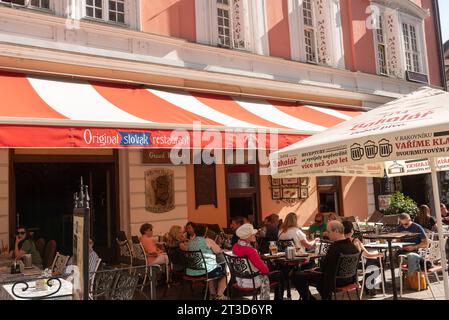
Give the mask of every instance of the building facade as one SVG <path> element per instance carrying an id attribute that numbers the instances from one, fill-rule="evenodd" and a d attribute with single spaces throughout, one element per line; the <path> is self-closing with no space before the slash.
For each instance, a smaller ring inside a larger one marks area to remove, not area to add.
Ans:
<path id="1" fill-rule="evenodd" d="M 278 102 L 277 109 L 288 112 L 287 107 L 308 106 L 321 114 L 322 129 L 332 126 L 353 114 L 371 109 L 425 85 L 441 88 L 440 56 L 435 7 L 432 0 L 356 0 L 98 0 L 2 0 L 0 4 L 0 63 L 5 83 L 11 84 L 16 74 L 48 79 L 52 86 L 41 90 L 59 92 L 59 98 L 68 93 L 55 83 L 86 81 L 114 86 L 145 86 L 161 91 L 160 99 L 166 90 L 197 92 L 203 104 L 214 103 L 224 96 L 246 101 L 245 110 L 249 110 L 253 99 Z M 366 217 L 376 209 L 375 185 L 372 178 L 334 177 L 275 182 L 268 176 L 260 173 L 265 165 L 260 163 L 218 164 L 211 169 L 203 164 L 176 165 L 143 160 L 144 150 L 119 148 L 9 148 L 0 149 L 1 186 L 0 191 L 0 238 L 8 243 L 17 223 L 46 228 L 38 221 L 46 221 L 46 225 L 61 225 L 64 231 L 45 231 L 48 237 L 55 237 L 70 247 L 71 228 L 69 191 L 53 187 L 82 176 L 89 176 L 95 203 L 94 231 L 106 253 L 113 250 L 115 232 L 120 229 L 136 235 L 141 223 L 149 222 L 155 225 L 156 234 L 166 232 L 171 225 L 191 221 L 228 226 L 230 216 L 241 214 L 248 216 L 256 223 L 261 223 L 264 217 L 274 212 L 284 216 L 289 212 L 297 212 L 301 224 L 308 224 L 317 212 L 336 212 L 340 215 Z M 174 206 L 165 213 L 150 212 L 146 203 L 148 197 L 145 176 L 150 169 L 170 169 L 173 175 Z M 213 203 L 201 204 L 199 184 L 215 189 Z M 288 199 L 276 193 L 302 189 L 308 192 Z M 297 135 L 309 136 L 314 130 L 295 126 Z M 33 89 L 48 103 L 36 86 L 32 83 Z M 50 176 L 61 178 L 52 182 Z"/>

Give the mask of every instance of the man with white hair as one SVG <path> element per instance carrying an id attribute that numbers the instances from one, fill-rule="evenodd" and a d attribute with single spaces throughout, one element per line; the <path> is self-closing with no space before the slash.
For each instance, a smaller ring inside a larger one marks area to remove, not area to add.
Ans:
<path id="1" fill-rule="evenodd" d="M 328 224 L 326 229 L 329 237 L 333 242 L 329 248 L 327 254 L 322 260 L 319 268 L 310 271 L 297 273 L 292 275 L 292 280 L 296 288 L 300 294 L 302 300 L 306 300 L 315 299 L 311 293 L 310 294 L 309 286 L 315 286 L 319 292 L 323 300 L 328 299 L 331 297 L 332 290 L 335 284 L 335 276 L 338 260 L 341 254 L 354 254 L 359 253 L 357 248 L 350 240 L 345 238 L 344 227 L 342 223 L 338 221 L 331 221 Z M 337 280 L 337 286 L 343 286 L 349 284 L 347 281 L 341 281 Z"/>

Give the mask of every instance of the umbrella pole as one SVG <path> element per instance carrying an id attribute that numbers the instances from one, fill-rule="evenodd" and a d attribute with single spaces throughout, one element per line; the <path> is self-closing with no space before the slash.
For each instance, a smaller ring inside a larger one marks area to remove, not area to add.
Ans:
<path id="1" fill-rule="evenodd" d="M 437 176 L 436 165 L 436 158 L 434 157 L 429 159 L 429 162 L 431 170 L 432 185 L 435 207 L 437 223 L 439 243 L 441 254 L 441 260 L 443 271 L 443 279 L 445 295 L 446 300 L 449 300 L 449 286 L 447 266 L 447 260 L 446 256 L 445 243 L 443 233 L 441 212 L 440 205 L 440 199 L 438 181 Z"/>

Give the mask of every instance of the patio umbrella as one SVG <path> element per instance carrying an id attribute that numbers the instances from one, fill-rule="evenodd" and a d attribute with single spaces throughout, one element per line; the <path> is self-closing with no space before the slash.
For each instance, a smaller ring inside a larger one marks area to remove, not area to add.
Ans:
<path id="1" fill-rule="evenodd" d="M 377 177 L 411 174 L 430 172 L 432 177 L 432 183 L 441 253 L 444 281 L 445 296 L 449 301 L 449 290 L 447 265 L 440 207 L 440 198 L 438 190 L 437 170 L 448 170 L 449 142 L 449 93 L 428 87 L 424 87 L 412 93 L 361 115 L 274 153 L 270 154 L 271 173 L 275 178 L 288 177 L 337 175 L 346 176 Z"/>

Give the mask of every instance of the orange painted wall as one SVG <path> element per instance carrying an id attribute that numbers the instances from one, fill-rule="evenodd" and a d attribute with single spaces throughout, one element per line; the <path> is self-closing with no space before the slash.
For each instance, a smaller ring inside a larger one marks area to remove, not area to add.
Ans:
<path id="1" fill-rule="evenodd" d="M 188 219 L 190 221 L 201 223 L 218 224 L 222 227 L 227 227 L 228 225 L 227 218 L 225 176 L 225 169 L 224 165 L 216 165 L 216 177 L 217 199 L 217 208 L 213 205 L 206 205 L 200 206 L 197 210 L 195 207 L 195 196 L 194 173 L 194 165 L 188 165 L 186 174 L 187 180 L 187 197 Z"/>
<path id="2" fill-rule="evenodd" d="M 142 31 L 145 32 L 167 36 L 182 38 L 194 42 L 196 41 L 195 8 L 195 0 L 141 0 L 141 19 Z"/>
<path id="3" fill-rule="evenodd" d="M 366 8 L 370 5 L 370 0 L 340 0 L 341 8 L 343 36 L 345 55 L 345 61 L 347 68 L 353 71 L 359 71 L 367 73 L 376 74 L 376 67 L 373 32 L 365 27 L 368 16 L 365 12 Z"/>
<path id="4" fill-rule="evenodd" d="M 364 178 L 346 177 L 342 177 L 341 181 L 342 185 L 343 201 L 343 206 L 344 216 L 358 216 L 362 220 L 368 218 L 368 199 L 367 180 Z"/>
<path id="5" fill-rule="evenodd" d="M 291 59 L 291 51 L 289 33 L 288 8 L 288 0 L 266 0 L 267 23 L 268 27 L 268 31 L 269 45 L 270 55 L 273 56 L 287 59 Z"/>
<path id="6" fill-rule="evenodd" d="M 355 66 L 354 57 L 355 53 L 352 45 L 353 43 L 353 35 L 351 30 L 352 26 L 350 18 L 352 15 L 352 8 L 350 5 L 350 0 L 340 0 L 340 7 L 343 38 L 344 52 L 345 64 L 346 68 L 352 71 L 355 71 Z"/>
<path id="7" fill-rule="evenodd" d="M 437 33 L 435 29 L 435 14 L 433 10 L 432 4 L 432 0 L 420 0 L 422 8 L 430 10 L 431 16 L 425 19 L 425 34 L 427 49 L 427 55 L 429 70 L 429 79 L 431 84 L 438 86 L 443 86 L 443 82 L 441 78 L 439 60 L 440 58 L 438 50 L 438 40 Z"/>

